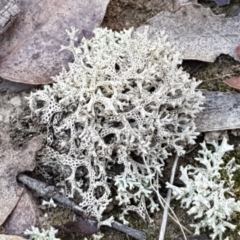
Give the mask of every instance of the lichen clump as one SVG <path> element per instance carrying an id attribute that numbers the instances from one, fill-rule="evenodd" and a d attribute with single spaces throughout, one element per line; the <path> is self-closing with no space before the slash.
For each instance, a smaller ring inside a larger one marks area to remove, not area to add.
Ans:
<path id="1" fill-rule="evenodd" d="M 91 39 L 82 38 L 82 44 L 78 47 L 74 46 L 76 31 L 73 27 L 69 33 L 71 45 L 62 47 L 62 50 L 70 50 L 74 56 L 74 62 L 69 64 L 69 71 L 63 70 L 59 75 L 53 78 L 55 82 L 52 86 L 45 86 L 43 90 L 36 91 L 28 98 L 31 111 L 34 119 L 40 119 L 40 124 L 45 127 L 47 134 L 47 145 L 41 157 L 43 163 L 53 167 L 61 175 L 65 184 L 65 193 L 71 198 L 78 199 L 79 207 L 88 215 L 100 221 L 103 213 L 113 197 L 117 200 L 123 211 L 120 217 L 124 223 L 128 223 L 123 216 L 130 211 L 136 211 L 145 220 L 148 216 L 148 209 L 154 211 L 159 208 L 153 197 L 153 188 L 160 189 L 159 180 L 162 176 L 165 161 L 174 151 L 179 155 L 184 154 L 184 143 L 193 144 L 197 134 L 194 122 L 195 114 L 200 111 L 203 98 L 201 92 L 195 90 L 199 82 L 189 78 L 189 74 L 185 72 L 179 66 L 182 62 L 179 52 L 170 45 L 163 33 L 154 41 L 150 41 L 147 36 L 148 28 L 142 33 L 133 33 L 133 29 L 116 32 L 106 29 L 98 28 L 94 30 L 95 36 Z"/>
<path id="2" fill-rule="evenodd" d="M 188 165 L 185 167 L 180 167 L 181 175 L 180 179 L 184 182 L 185 187 L 178 187 L 171 184 L 167 183 L 167 187 L 172 189 L 173 196 L 177 199 L 181 201 L 181 208 L 189 209 L 186 213 L 194 215 L 195 223 L 190 225 L 195 229 L 195 234 L 199 235 L 201 229 L 209 228 L 212 232 L 211 239 L 216 239 L 223 240 L 223 233 L 228 229 L 234 230 L 236 226 L 230 222 L 235 212 L 240 212 L 240 200 L 236 201 L 234 193 L 234 186 L 233 173 L 239 169 L 240 169 L 240 165 L 237 165 L 233 157 L 226 165 L 224 162 L 223 157 L 226 152 L 233 150 L 233 146 L 228 144 L 226 139 L 224 138 L 221 144 L 214 142 L 211 143 L 214 149 L 213 151 L 208 148 L 205 142 L 201 144 L 202 150 L 199 151 L 199 157 L 195 158 L 196 161 L 200 163 L 201 166 Z M 226 174 L 227 178 L 223 181 L 221 172 Z"/>
<path id="3" fill-rule="evenodd" d="M 62 240 L 58 238 L 57 239 L 55 235 L 57 234 L 58 230 L 55 229 L 51 227 L 49 230 L 46 230 L 42 229 L 41 231 L 37 228 L 32 226 L 30 231 L 27 229 L 24 233 L 24 235 L 28 235 L 30 237 L 27 239 L 34 240 Z"/>

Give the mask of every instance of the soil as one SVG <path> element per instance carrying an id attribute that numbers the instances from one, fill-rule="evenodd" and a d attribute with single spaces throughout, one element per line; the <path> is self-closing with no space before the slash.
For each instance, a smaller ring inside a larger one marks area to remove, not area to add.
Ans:
<path id="1" fill-rule="evenodd" d="M 133 27 L 136 28 L 161 11 L 166 9 L 170 9 L 170 5 L 163 0 L 111 0 L 105 17 L 101 27 L 107 27 L 119 31 L 125 28 Z M 235 91 L 222 82 L 223 80 L 233 76 L 240 76 L 240 63 L 235 61 L 230 56 L 222 55 L 213 63 L 207 63 L 195 61 L 184 61 L 183 66 L 185 70 L 189 72 L 192 76 L 202 80 L 201 88 L 213 91 Z M 38 133 L 35 131 L 31 131 L 30 125 L 25 125 L 25 131 L 22 132 L 23 124 L 19 118 L 27 108 L 27 103 L 25 97 L 29 95 L 29 91 L 18 93 L 0 93 L 0 127 L 1 131 L 10 134 L 12 138 L 12 143 L 17 146 L 21 145 Z M 128 217 L 132 228 L 147 232 L 147 239 L 152 240 L 157 240 L 162 217 L 162 210 L 156 214 L 152 216 L 153 224 L 143 222 L 137 215 L 133 214 Z M 72 212 L 61 208 L 53 210 L 42 210 L 42 214 L 48 213 L 48 217 L 43 217 L 37 220 L 40 227 L 54 225 L 60 225 L 68 221 L 72 221 L 74 217 Z M 238 1 L 231 1 L 231 4 L 223 7 L 219 7 L 212 1 L 198 1 L 205 6 L 211 7 L 216 14 L 224 13 L 230 16 L 237 13 L 240 9 Z M 178 202 L 172 201 L 171 206 L 183 226 L 187 226 L 195 220 L 188 216 L 185 210 L 181 209 Z M 170 218 L 168 221 L 165 240 L 171 240 L 176 238 L 182 236 L 180 229 Z M 104 237 L 102 239 L 108 240 L 112 239 L 116 240 L 133 239 L 124 234 L 108 228 L 103 228 Z M 180 159 L 180 164 L 185 165 L 193 160 L 196 155 L 197 148 L 190 152 L 184 158 Z M 240 141 L 240 137 L 234 137 L 229 131 L 230 143 L 238 147 Z M 167 181 L 171 170 L 171 160 L 167 165 L 165 181 Z M 236 193 L 240 200 L 240 180 L 237 181 Z M 240 163 L 240 154 L 236 151 L 229 157 L 236 156 L 239 165 Z M 236 216 L 235 221 L 239 232 L 240 226 L 239 221 L 240 217 Z M 232 233 L 231 239 L 237 239 L 237 230 Z M 203 133 L 196 142 L 198 143 L 203 140 Z M 117 213 L 117 205 L 114 209 Z M 77 240 L 82 238 L 73 238 Z"/>

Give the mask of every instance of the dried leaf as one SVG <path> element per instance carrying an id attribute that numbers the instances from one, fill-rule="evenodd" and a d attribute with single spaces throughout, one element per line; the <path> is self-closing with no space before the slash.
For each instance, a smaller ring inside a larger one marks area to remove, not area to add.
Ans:
<path id="1" fill-rule="evenodd" d="M 206 9 L 200 5 L 194 4 L 188 4 L 190 5 L 183 6 L 174 14 L 170 12 L 162 12 L 148 21 L 146 25 L 149 25 L 149 37 L 155 40 L 161 31 L 165 30 L 172 45 L 182 52 L 184 59 L 188 59 L 212 62 L 221 54 L 228 54 L 238 61 L 240 60 L 237 56 L 236 49 L 240 42 L 240 15 L 231 18 L 227 18 L 223 15 L 216 15 L 212 13 L 210 9 Z M 143 31 L 144 26 L 142 26 L 136 30 L 139 31 Z"/>
<path id="2" fill-rule="evenodd" d="M 213 0 L 218 4 L 216 5 L 221 6 L 226 5 L 230 3 L 230 0 Z"/>
<path id="3" fill-rule="evenodd" d="M 91 235 L 94 233 L 96 233 L 100 230 L 99 229 L 97 222 L 92 222 L 88 220 L 86 220 L 79 216 L 77 216 L 76 221 L 70 222 L 67 223 L 61 226 L 54 226 L 55 228 L 60 230 L 61 234 L 68 236 L 70 235 L 74 235 L 79 237 L 83 237 Z"/>
<path id="4" fill-rule="evenodd" d="M 25 189 L 21 197 L 16 206 L 9 217 L 8 217 L 3 226 L 4 226 L 5 231 L 9 234 L 14 235 L 23 236 L 26 229 L 30 229 L 32 227 L 30 226 L 35 226 L 36 222 L 37 212 L 38 214 L 39 210 L 32 197 Z"/>
<path id="5" fill-rule="evenodd" d="M 224 81 L 226 84 L 233 88 L 238 89 L 240 90 L 240 77 L 235 77 L 225 80 Z"/>
<path id="6" fill-rule="evenodd" d="M 92 37 L 92 30 L 101 24 L 109 0 L 87 0 L 81 1 L 71 0 L 67 1 L 59 0 L 34 0 L 36 1 L 21 0 L 19 6 L 22 12 L 14 22 L 11 28 L 0 37 L 0 77 L 13 81 L 31 84 L 41 84 L 53 82 L 50 77 L 56 75 L 61 70 L 63 66 L 67 67 L 67 63 L 72 60 L 73 56 L 70 52 L 66 51 L 59 52 L 60 45 L 68 45 L 69 38 L 64 29 L 69 29 L 73 26 L 79 29 L 78 39 L 80 41 L 83 36 L 88 37 Z"/>
<path id="7" fill-rule="evenodd" d="M 27 143 L 19 149 L 15 150 L 9 142 L 9 135 L 2 133 L 0 135 L 1 140 L 0 151 L 0 197 L 1 195 L 0 202 L 0 207 L 1 211 L 0 218 L 0 225 L 2 225 L 13 209 L 16 205 L 23 192 L 23 188 L 19 187 L 17 183 L 16 177 L 20 172 L 27 171 L 32 171 L 35 166 L 35 153 L 41 149 L 43 142 L 43 138 L 40 136 L 34 138 Z"/>
<path id="8" fill-rule="evenodd" d="M 239 116 L 240 108 L 240 93 L 222 92 L 204 92 L 205 100 L 204 107 L 203 111 L 198 114 L 195 122 L 197 127 L 197 131 L 201 132 L 205 132 L 223 130 L 236 129 L 240 128 L 240 120 Z"/>
<path id="9" fill-rule="evenodd" d="M 18 93 L 22 91 L 30 90 L 31 89 L 39 87 L 37 86 L 39 85 L 27 84 L 19 82 L 14 82 L 7 80 L 3 80 L 0 84 L 0 92 L 4 92 L 8 91 L 6 92 Z"/>

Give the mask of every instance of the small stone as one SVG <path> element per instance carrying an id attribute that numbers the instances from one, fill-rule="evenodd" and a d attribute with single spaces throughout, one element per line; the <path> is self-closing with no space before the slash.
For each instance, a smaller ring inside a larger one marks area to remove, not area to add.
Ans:
<path id="1" fill-rule="evenodd" d="M 18 96 L 14 96 L 16 97 L 11 98 L 9 102 L 16 107 L 17 107 L 21 106 L 22 102 L 21 103 L 21 98 Z"/>

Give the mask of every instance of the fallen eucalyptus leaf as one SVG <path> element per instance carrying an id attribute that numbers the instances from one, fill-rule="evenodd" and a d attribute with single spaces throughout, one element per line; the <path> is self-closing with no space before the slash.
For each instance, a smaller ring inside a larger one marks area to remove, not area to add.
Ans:
<path id="1" fill-rule="evenodd" d="M 238 89 L 240 90 L 240 77 L 235 77 L 225 80 L 224 81 L 226 84 L 233 88 Z"/>
<path id="2" fill-rule="evenodd" d="M 39 210 L 36 204 L 32 198 L 31 194 L 29 194 L 27 190 L 24 190 L 24 191 L 21 197 L 16 206 L 10 215 L 4 223 L 3 225 L 5 230 L 8 234 L 14 235 L 23 236 L 26 229 L 30 229 L 32 227 L 30 226 L 35 226 L 37 217 L 38 213 L 39 215 Z"/>
<path id="3" fill-rule="evenodd" d="M 226 92 L 211 92 L 205 91 L 204 94 L 205 98 L 204 109 L 196 116 L 195 122 L 197 127 L 197 131 L 202 132 L 225 130 L 236 129 L 240 128 L 240 120 L 239 116 L 240 110 L 240 94 L 236 93 Z"/>
<path id="4" fill-rule="evenodd" d="M 0 225 L 2 225 L 5 221 L 16 205 L 22 195 L 23 189 L 17 183 L 16 177 L 20 172 L 27 171 L 32 171 L 35 166 L 35 155 L 37 151 L 41 149 L 43 143 L 43 139 L 41 136 L 35 137 L 31 140 L 18 149 L 14 149 L 12 145 L 10 144 L 10 140 L 8 135 L 4 133 L 0 133 L 1 144 L 0 147 L 0 177 L 1 175 L 0 182 L 0 207 L 1 211 L 0 218 Z"/>
<path id="5" fill-rule="evenodd" d="M 68 51 L 59 52 L 61 45 L 68 45 L 69 38 L 65 30 L 73 26 L 79 29 L 78 35 L 79 43 L 83 36 L 88 37 L 92 37 L 92 30 L 101 24 L 109 0 L 87 0 L 81 1 L 71 0 L 67 1 L 59 0 L 34 0 L 36 1 L 21 0 L 19 3 L 21 13 L 15 21 L 10 29 L 0 36 L 0 76 L 5 79 L 13 81 L 31 84 L 43 84 L 52 82 L 51 76 L 57 75 L 63 66 L 67 67 L 67 63 L 73 60 L 72 54 Z"/>
<path id="6" fill-rule="evenodd" d="M 30 90 L 31 89 L 39 87 L 37 85 L 21 83 L 22 82 L 14 82 L 7 80 L 3 80 L 0 84 L 0 92 L 7 92 L 18 93 L 22 91 Z"/>
<path id="7" fill-rule="evenodd" d="M 214 0 L 217 4 L 218 6 L 222 6 L 226 5 L 230 3 L 230 0 Z"/>
<path id="8" fill-rule="evenodd" d="M 59 230 L 60 230 L 61 234 L 68 236 L 70 236 L 72 235 L 76 237 L 84 237 L 94 234 L 92 233 L 96 233 L 100 230 L 99 229 L 97 222 L 91 222 L 79 216 L 77 216 L 75 221 L 73 222 L 67 222 L 66 224 L 59 226 L 54 225 L 56 226 L 53 227 Z"/>
<path id="9" fill-rule="evenodd" d="M 238 46 L 240 42 L 240 15 L 231 18 L 227 18 L 223 15 L 216 15 L 209 9 L 207 9 L 200 5 L 196 4 L 187 4 L 189 5 L 183 6 L 176 13 L 166 12 L 162 12 L 148 21 L 146 25 L 149 25 L 149 38 L 156 40 L 160 32 L 164 30 L 168 34 L 168 39 L 172 45 L 182 53 L 184 59 L 198 60 L 208 62 L 212 62 L 221 54 L 228 54 L 238 61 L 240 61 L 236 52 L 236 46 Z M 136 30 L 142 32 L 144 27 L 144 26 L 141 26 Z"/>

